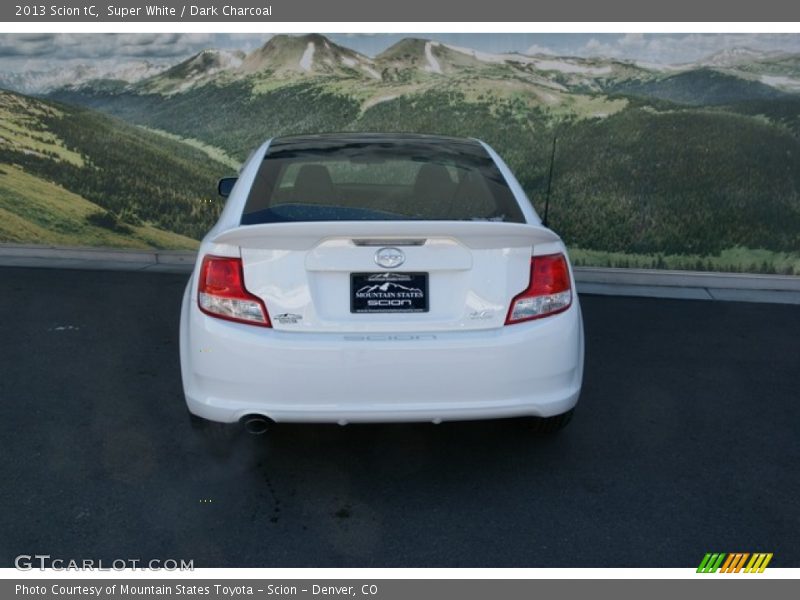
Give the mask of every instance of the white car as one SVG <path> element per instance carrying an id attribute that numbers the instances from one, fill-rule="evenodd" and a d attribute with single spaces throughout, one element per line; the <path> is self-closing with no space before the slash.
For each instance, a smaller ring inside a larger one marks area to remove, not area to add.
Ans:
<path id="1" fill-rule="evenodd" d="M 218 221 L 201 243 L 195 268 L 184 294 L 180 327 L 180 359 L 186 402 L 195 423 L 243 423 L 252 433 L 262 433 L 270 422 L 340 423 L 369 422 L 432 422 L 528 416 L 544 431 L 558 429 L 567 423 L 581 391 L 584 356 L 583 324 L 573 275 L 564 244 L 541 220 L 506 164 L 488 145 L 476 140 L 423 135 L 346 133 L 273 138 L 253 153 L 237 177 L 220 180 L 220 193 L 229 198 Z"/>

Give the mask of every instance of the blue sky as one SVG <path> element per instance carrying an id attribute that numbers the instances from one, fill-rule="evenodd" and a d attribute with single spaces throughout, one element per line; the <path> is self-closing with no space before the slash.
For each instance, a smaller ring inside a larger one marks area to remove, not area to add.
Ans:
<path id="1" fill-rule="evenodd" d="M 600 56 L 667 64 L 691 62 L 727 48 L 740 47 L 769 51 L 800 52 L 800 34 L 591 34 L 497 33 L 475 34 L 412 34 L 328 34 L 336 42 L 372 56 L 404 37 L 424 37 L 488 52 L 519 52 L 582 56 Z M 0 38 L 0 71 L 44 70 L 82 63 L 126 63 L 143 60 L 159 63 L 175 63 L 205 48 L 220 48 L 250 50 L 264 43 L 272 34 L 153 33 L 95 34 L 39 33 L 19 34 L 1 33 Z"/>

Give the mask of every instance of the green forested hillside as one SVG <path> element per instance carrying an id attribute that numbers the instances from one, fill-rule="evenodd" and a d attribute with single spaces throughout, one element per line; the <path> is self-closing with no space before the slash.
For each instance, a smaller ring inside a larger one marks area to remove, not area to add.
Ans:
<path id="1" fill-rule="evenodd" d="M 509 163 L 536 205 L 541 205 L 552 137 L 558 138 L 550 221 L 571 244 L 590 249 L 639 253 L 714 254 L 738 246 L 795 252 L 800 246 L 800 141 L 780 120 L 728 110 L 633 102 L 609 116 L 585 118 L 576 107 L 565 115 L 522 97 L 501 98 L 489 92 L 472 98 L 460 88 L 403 95 L 362 110 L 357 99 L 332 93 L 320 84 L 296 83 L 252 98 L 230 89 L 207 86 L 173 99 L 145 97 L 110 100 L 103 107 L 132 120 L 202 138 L 240 157 L 271 135 L 342 130 L 426 132 L 479 137 L 494 146 Z M 196 110 L 190 118 L 179 117 L 190 106 L 200 107 L 224 104 L 226 111 Z"/>
<path id="2" fill-rule="evenodd" d="M 713 255 L 735 246 L 795 251 L 800 247 L 800 145 L 794 136 L 762 120 L 704 110 L 669 111 L 657 114 L 643 109 L 632 109 L 586 126 L 567 129 L 563 132 L 556 190 L 553 198 L 554 218 L 563 224 L 564 234 L 587 248 L 622 249 L 631 252 Z M 580 170 L 569 168 L 572 162 L 582 165 Z"/>
<path id="3" fill-rule="evenodd" d="M 717 105 L 756 100 L 768 100 L 786 97 L 786 93 L 760 82 L 709 69 L 697 69 L 665 77 L 640 81 L 630 80 L 612 86 L 612 90 L 619 93 L 658 99 L 692 106 Z"/>
<path id="4" fill-rule="evenodd" d="M 323 86 L 299 82 L 291 82 L 260 95 L 252 95 L 250 85 L 245 82 L 232 82 L 225 86 L 209 85 L 191 89 L 184 93 L 167 96 L 156 94 L 124 94 L 87 93 L 83 91 L 62 90 L 51 96 L 67 103 L 86 106 L 107 112 L 121 119 L 174 133 L 184 137 L 197 138 L 222 149 L 240 160 L 244 160 L 251 151 L 271 136 L 295 132 L 334 131 L 346 129 L 359 115 L 360 105 L 357 101 L 327 89 Z"/>
<path id="5" fill-rule="evenodd" d="M 204 152 L 87 109 L 40 100 L 0 90 L 0 176 L 5 210 L 34 218 L 26 199 L 25 186 L 12 186 L 12 178 L 34 177 L 69 194 L 57 194 L 61 198 L 81 199 L 97 208 L 85 214 L 85 225 L 106 230 L 120 237 L 136 237 L 137 228 L 149 227 L 161 230 L 165 235 L 146 238 L 148 245 L 171 247 L 188 247 L 207 230 L 220 208 L 213 195 L 216 179 L 231 169 L 207 157 Z M 30 203 L 39 203 L 42 197 L 30 192 Z M 6 232 L 5 240 L 24 241 Z"/>
<path id="6" fill-rule="evenodd" d="M 125 248 L 162 248 L 191 250 L 197 246 L 197 240 L 158 228 L 148 223 L 131 224 L 109 217 L 109 213 L 100 207 L 54 183 L 31 174 L 16 166 L 2 165 L 0 169 L 0 242 L 58 245 L 116 247 Z"/>
<path id="7" fill-rule="evenodd" d="M 796 137 L 800 138 L 800 93 L 768 101 L 758 100 L 739 102 L 721 109 L 729 112 L 733 112 L 759 118 L 772 124 L 784 128 Z"/>

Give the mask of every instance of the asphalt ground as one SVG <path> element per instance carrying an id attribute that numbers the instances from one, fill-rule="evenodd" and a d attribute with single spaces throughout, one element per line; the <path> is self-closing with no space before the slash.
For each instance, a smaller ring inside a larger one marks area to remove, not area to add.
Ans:
<path id="1" fill-rule="evenodd" d="M 599 296 L 581 297 L 588 341 L 584 391 L 573 421 L 562 433 L 547 438 L 532 435 L 524 420 L 398 425 L 280 425 L 263 437 L 245 435 L 211 442 L 190 427 L 182 400 L 177 339 L 180 298 L 187 278 L 184 274 L 1 268 L 0 307 L 0 566 L 11 567 L 17 555 L 38 553 L 64 559 L 193 560 L 196 567 L 316 566 L 397 567 L 695 567 L 706 552 L 774 552 L 772 567 L 800 567 L 800 310 L 798 306 Z"/>

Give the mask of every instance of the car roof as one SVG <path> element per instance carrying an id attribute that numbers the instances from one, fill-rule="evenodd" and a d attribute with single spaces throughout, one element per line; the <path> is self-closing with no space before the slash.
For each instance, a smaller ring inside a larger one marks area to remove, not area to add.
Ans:
<path id="1" fill-rule="evenodd" d="M 439 135 L 408 133 L 347 133 L 329 133 L 305 135 L 279 136 L 271 140 L 268 153 L 297 150 L 326 149 L 342 146 L 369 144 L 386 144 L 430 146 L 473 153 L 487 154 L 481 142 L 475 139 Z"/>

